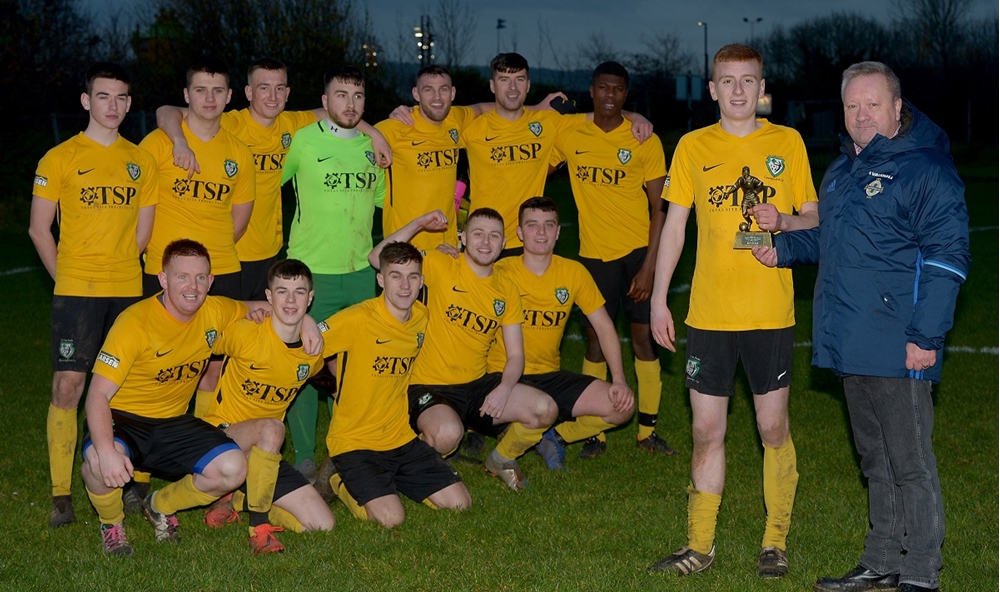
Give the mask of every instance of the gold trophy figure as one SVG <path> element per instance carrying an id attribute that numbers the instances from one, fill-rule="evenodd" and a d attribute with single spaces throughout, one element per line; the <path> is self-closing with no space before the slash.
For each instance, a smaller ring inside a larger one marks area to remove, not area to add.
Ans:
<path id="1" fill-rule="evenodd" d="M 743 166 L 742 174 L 734 183 L 731 189 L 727 192 L 725 196 L 733 195 L 739 190 L 743 190 L 743 196 L 741 202 L 741 212 L 745 221 L 739 224 L 739 231 L 735 236 L 734 249 L 750 249 L 755 246 L 762 246 L 771 247 L 773 243 L 771 233 L 766 231 L 750 232 L 753 221 L 748 210 L 762 203 L 759 196 L 765 189 L 763 182 L 750 174 L 749 166 Z"/>

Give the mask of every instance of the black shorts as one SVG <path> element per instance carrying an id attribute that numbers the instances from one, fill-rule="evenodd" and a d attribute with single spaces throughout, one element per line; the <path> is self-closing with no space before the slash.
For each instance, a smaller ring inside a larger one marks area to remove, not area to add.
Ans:
<path id="1" fill-rule="evenodd" d="M 174 479 L 187 474 L 200 474 L 209 463 L 220 455 L 230 450 L 240 450 L 238 445 L 222 430 L 198 418 L 187 414 L 165 419 L 144 417 L 112 409 L 114 440 L 122 444 L 135 469 L 151 473 L 159 477 Z M 85 457 L 87 448 L 93 444 L 88 431 L 84 433 L 82 451 Z"/>
<path id="2" fill-rule="evenodd" d="M 242 300 L 241 295 L 241 271 L 232 273 L 215 275 L 213 283 L 209 291 L 209 295 L 227 297 L 236 300 Z M 158 275 L 154 275 L 143 273 L 142 283 L 143 291 L 143 297 L 147 298 L 155 295 L 160 292 L 162 288 L 159 282 Z"/>
<path id="3" fill-rule="evenodd" d="M 711 331 L 687 327 L 687 343 L 686 386 L 700 393 L 718 396 L 733 396 L 734 390 L 737 358 L 741 359 L 752 394 L 761 395 L 789 385 L 791 376 L 794 328 L 740 331 Z"/>
<path id="4" fill-rule="evenodd" d="M 482 377 L 469 383 L 454 385 L 408 385 L 410 423 L 415 432 L 420 433 L 416 426 L 419 415 L 429 407 L 439 404 L 445 404 L 454 409 L 465 426 L 485 435 L 495 436 L 500 433 L 506 424 L 493 425 L 493 418 L 485 414 L 481 416 L 479 410 L 488 394 L 500 384 L 502 375 L 498 373 L 487 373 Z"/>
<path id="5" fill-rule="evenodd" d="M 631 324 L 650 324 L 650 301 L 638 302 L 627 296 L 633 278 L 640 270 L 645 259 L 647 248 L 642 247 L 618 259 L 606 262 L 599 259 L 579 258 L 580 262 L 592 276 L 605 301 L 605 308 L 614 323 L 620 307 L 623 311 L 625 318 Z M 586 327 L 592 327 L 585 315 L 581 315 L 581 323 Z"/>
<path id="6" fill-rule="evenodd" d="M 267 280 L 268 272 L 271 267 L 278 259 L 277 254 L 267 259 L 255 261 L 240 261 L 241 268 L 240 277 L 241 284 L 239 301 L 262 301 L 266 300 L 265 290 L 268 286 Z"/>
<path id="7" fill-rule="evenodd" d="M 526 374 L 521 377 L 520 382 L 540 390 L 549 395 L 557 404 L 559 411 L 558 421 L 569 421 L 573 419 L 573 409 L 577 401 L 585 390 L 597 379 L 593 377 L 562 370 L 553 372 L 530 375 Z"/>
<path id="8" fill-rule="evenodd" d="M 386 451 L 356 450 L 331 457 L 334 465 L 350 495 L 362 506 L 377 498 L 400 493 L 419 503 L 452 484 L 461 482 L 460 476 L 442 459 L 441 455 L 423 441 L 415 438 L 401 447 Z"/>
<path id="9" fill-rule="evenodd" d="M 84 297 L 55 295 L 52 300 L 51 315 L 51 342 L 53 367 L 54 371 L 67 371 L 88 372 L 92 369 L 105 338 L 118 315 L 129 306 L 139 301 L 142 297 Z"/>

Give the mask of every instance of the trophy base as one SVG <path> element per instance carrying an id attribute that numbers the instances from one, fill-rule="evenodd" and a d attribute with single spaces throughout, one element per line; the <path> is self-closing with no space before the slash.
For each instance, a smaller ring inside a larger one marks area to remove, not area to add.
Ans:
<path id="1" fill-rule="evenodd" d="M 762 247 L 773 247 L 772 234 L 769 232 L 737 232 L 735 236 L 734 249 L 739 250 L 747 250 L 757 246 Z"/>

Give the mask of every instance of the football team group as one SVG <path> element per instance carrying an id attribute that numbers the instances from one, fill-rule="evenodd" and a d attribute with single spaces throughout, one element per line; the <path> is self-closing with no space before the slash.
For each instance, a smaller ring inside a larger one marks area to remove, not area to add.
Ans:
<path id="1" fill-rule="evenodd" d="M 869 482 L 871 527 L 860 562 L 843 577 L 818 579 L 817 590 L 937 589 L 944 512 L 930 439 L 933 417 L 930 385 L 940 379 L 940 351 L 968 265 L 968 225 L 963 193 L 941 130 L 901 97 L 898 78 L 880 62 L 858 63 L 844 72 L 845 151 L 829 170 L 818 198 L 800 134 L 755 116 L 764 88 L 762 56 L 750 47 L 732 43 L 715 54 L 709 88 L 721 121 L 680 138 L 668 172 L 663 147 L 645 117 L 624 110 L 630 75 L 618 62 L 602 62 L 592 73 L 593 113 L 569 114 L 560 94 L 528 107 L 529 65 L 518 53 L 499 54 L 490 64 L 494 102 L 455 107 L 456 89 L 446 68 L 427 65 L 416 74 L 412 108 L 400 107 L 374 127 L 364 122 L 365 82 L 359 69 L 344 66 L 326 74 L 320 109 L 290 112 L 286 66 L 270 58 L 248 66 L 245 110 L 224 111 L 232 93 L 227 66 L 212 59 L 198 60 L 186 72 L 185 106 L 157 109 L 157 129 L 135 146 L 117 132 L 131 104 L 129 75 L 116 63 L 93 64 L 80 101 L 90 117 L 86 130 L 47 152 L 35 173 L 29 233 L 54 285 L 51 334 L 54 375 L 46 429 L 52 481 L 51 527 L 76 521 L 70 492 L 77 445 L 77 410 L 86 386 L 82 476 L 99 519 L 104 552 L 133 555 L 123 524 L 125 513 L 143 513 L 160 541 L 178 541 L 178 511 L 205 506 L 204 522 L 218 528 L 248 515 L 250 548 L 258 554 L 285 550 L 275 532 L 334 529 L 331 503 L 339 499 L 355 517 L 393 528 L 405 519 L 400 494 L 434 509 L 467 509 L 473 498 L 450 462 L 478 462 L 515 492 L 529 486 L 516 460 L 534 448 L 553 471 L 565 468 L 567 443 L 583 441 L 581 459 L 605 454 L 605 431 L 637 419 L 636 446 L 653 454 L 676 455 L 655 430 L 662 389 L 657 343 L 675 352 L 675 326 L 666 300 L 693 208 L 697 219 L 697 247 L 686 333 L 686 381 L 693 415 L 687 544 L 648 568 L 686 576 L 714 563 L 716 524 L 725 482 L 727 410 L 742 360 L 762 442 L 766 522 L 756 569 L 759 577 L 782 577 L 789 571 L 786 547 L 798 477 L 788 414 L 794 319 L 791 265 L 818 264 L 813 363 L 842 375 L 862 469 Z M 544 196 L 546 177 L 566 165 L 579 218 L 580 252 L 576 261 L 553 254 L 561 226 L 556 202 Z M 579 309 L 587 345 L 581 372 L 562 368 L 559 348 L 574 306 Z M 635 370 L 635 395 L 626 378 L 616 321 L 620 310 L 627 323 Z M 284 260 L 281 186 L 291 180 L 296 200 Z M 374 208 L 382 208 L 383 242 L 372 245 Z M 765 241 L 734 249 L 736 230 Z M 317 426 L 320 401 L 330 404 L 330 427 Z M 325 432 L 327 455 L 317 464 L 316 435 Z M 287 426 L 295 462 L 282 460 Z M 150 474 L 170 483 L 150 492 Z M 484 435 L 497 441 L 483 461 Z"/>

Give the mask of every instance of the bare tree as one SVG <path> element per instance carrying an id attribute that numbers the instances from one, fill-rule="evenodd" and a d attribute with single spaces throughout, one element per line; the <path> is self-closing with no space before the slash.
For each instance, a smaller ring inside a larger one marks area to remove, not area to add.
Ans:
<path id="1" fill-rule="evenodd" d="M 449 68 L 454 68 L 465 64 L 474 48 L 474 35 L 478 20 L 469 4 L 461 0 L 438 0 L 436 8 L 434 33 L 438 55 L 443 57 L 444 64 Z"/>
<path id="2" fill-rule="evenodd" d="M 898 16 L 899 29 L 912 35 L 924 61 L 947 71 L 965 43 L 970 26 L 968 15 L 971 0 L 893 0 Z"/>
<path id="3" fill-rule="evenodd" d="M 687 49 L 683 49 L 679 38 L 674 34 L 667 32 L 661 32 L 652 37 L 642 36 L 641 40 L 645 51 L 633 53 L 626 57 L 629 66 L 637 75 L 654 76 L 672 76 L 690 71 L 694 67 L 696 60 L 694 53 Z"/>
<path id="4" fill-rule="evenodd" d="M 585 39 L 582 43 L 577 43 L 578 67 L 582 69 L 592 68 L 598 64 L 608 61 L 620 61 L 620 53 L 615 49 L 613 45 L 602 32 L 592 31 Z"/>

